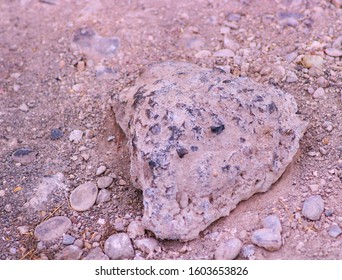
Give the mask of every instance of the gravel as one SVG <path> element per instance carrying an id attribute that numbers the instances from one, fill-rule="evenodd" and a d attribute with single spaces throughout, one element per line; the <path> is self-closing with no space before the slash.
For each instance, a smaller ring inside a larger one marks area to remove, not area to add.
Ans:
<path id="1" fill-rule="evenodd" d="M 302 215 L 307 218 L 314 221 L 319 220 L 324 210 L 324 202 L 321 196 L 319 195 L 315 195 L 308 197 L 304 202 L 302 210 Z"/>

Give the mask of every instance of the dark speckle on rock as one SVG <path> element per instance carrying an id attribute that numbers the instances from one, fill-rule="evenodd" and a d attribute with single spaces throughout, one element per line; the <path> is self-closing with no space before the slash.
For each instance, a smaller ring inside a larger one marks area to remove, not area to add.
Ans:
<path id="1" fill-rule="evenodd" d="M 212 132 L 218 135 L 222 133 L 225 128 L 225 126 L 223 125 L 219 125 L 221 126 L 211 126 L 210 129 L 211 127 L 211 132 Z"/>
<path id="2" fill-rule="evenodd" d="M 182 147 L 178 148 L 176 150 L 179 157 L 182 158 L 187 154 L 189 153 L 187 149 Z"/>

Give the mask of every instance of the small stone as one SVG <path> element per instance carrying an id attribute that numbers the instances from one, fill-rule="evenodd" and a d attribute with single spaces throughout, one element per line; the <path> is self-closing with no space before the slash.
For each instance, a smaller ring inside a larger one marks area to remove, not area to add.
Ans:
<path id="1" fill-rule="evenodd" d="M 91 183 L 92 182 L 87 182 L 83 184 L 82 184 L 72 191 L 70 197 L 70 204 L 73 209 L 77 211 L 85 211 L 91 208 L 94 204 L 96 200 L 98 193 L 98 189 L 95 184 Z"/>
<path id="2" fill-rule="evenodd" d="M 326 155 L 327 154 L 327 150 L 322 147 L 320 147 L 319 150 L 322 155 Z"/>
<path id="3" fill-rule="evenodd" d="M 315 193 L 319 191 L 319 185 L 317 184 L 311 184 L 310 186 L 309 184 L 310 191 L 313 193 Z"/>
<path id="4" fill-rule="evenodd" d="M 8 213 L 12 211 L 12 207 L 11 204 L 6 204 L 4 208 L 4 210 Z"/>
<path id="5" fill-rule="evenodd" d="M 28 112 L 29 110 L 28 106 L 24 103 L 23 103 L 19 106 L 19 110 L 21 110 L 23 112 Z"/>
<path id="6" fill-rule="evenodd" d="M 0 197 L 4 197 L 5 195 L 5 190 L 0 190 Z"/>
<path id="7" fill-rule="evenodd" d="M 36 227 L 34 234 L 37 239 L 43 241 L 49 241 L 54 240 L 62 236 L 71 226 L 71 222 L 69 218 L 62 216 L 57 216 L 49 219 L 43 222 Z"/>
<path id="8" fill-rule="evenodd" d="M 51 130 L 50 135 L 51 140 L 57 140 L 61 138 L 62 136 L 63 138 L 63 133 L 60 129 L 56 128 L 55 128 Z"/>
<path id="9" fill-rule="evenodd" d="M 97 179 L 97 185 L 99 189 L 103 189 L 109 187 L 113 182 L 113 178 L 108 176 L 104 176 Z"/>
<path id="10" fill-rule="evenodd" d="M 340 235 L 342 234 L 342 229 L 337 225 L 333 225 L 330 227 L 328 232 L 331 237 L 336 238 Z"/>
<path id="11" fill-rule="evenodd" d="M 134 239 L 139 236 L 143 236 L 145 232 L 145 230 L 141 222 L 136 221 L 132 221 L 128 226 L 127 231 L 127 233 L 131 239 Z"/>
<path id="12" fill-rule="evenodd" d="M 320 87 L 325 88 L 329 86 L 329 81 L 328 81 L 322 76 L 321 76 L 317 79 L 317 83 Z"/>
<path id="13" fill-rule="evenodd" d="M 220 33 L 223 34 L 229 34 L 230 33 L 230 29 L 231 28 L 227 27 L 224 26 L 220 28 Z"/>
<path id="14" fill-rule="evenodd" d="M 106 189 L 101 189 L 98 194 L 96 201 L 96 204 L 100 204 L 102 203 L 109 202 L 111 199 L 111 192 Z"/>
<path id="15" fill-rule="evenodd" d="M 202 50 L 198 52 L 195 54 L 195 57 L 200 59 L 204 58 L 208 58 L 209 57 L 212 55 L 210 51 L 206 50 Z"/>
<path id="16" fill-rule="evenodd" d="M 17 227 L 17 228 L 22 236 L 23 235 L 24 235 L 28 233 L 29 231 L 29 226 L 21 226 Z"/>
<path id="17" fill-rule="evenodd" d="M 110 142 L 114 141 L 115 140 L 115 136 L 113 135 L 109 136 L 108 135 L 107 141 Z"/>
<path id="18" fill-rule="evenodd" d="M 20 90 L 20 85 L 16 84 L 13 85 L 13 89 L 16 93 L 17 92 Z"/>
<path id="19" fill-rule="evenodd" d="M 82 88 L 82 84 L 76 84 L 72 86 L 72 90 L 76 92 L 79 92 Z"/>
<path id="20" fill-rule="evenodd" d="M 143 238 L 145 239 L 136 240 L 135 243 L 136 247 L 143 252 L 147 254 L 152 254 L 150 253 L 156 252 L 160 250 L 159 242 L 156 239 L 152 238 Z"/>
<path id="21" fill-rule="evenodd" d="M 342 56 L 342 50 L 333 48 L 327 48 L 326 50 L 325 48 L 325 53 L 329 56 L 334 57 L 338 57 Z"/>
<path id="22" fill-rule="evenodd" d="M 240 49 L 240 45 L 238 43 L 227 36 L 224 36 L 224 42 L 223 40 L 224 46 L 224 47 L 228 49 L 233 51 L 234 52 L 238 51 Z"/>
<path id="23" fill-rule="evenodd" d="M 263 224 L 264 228 L 271 229 L 280 233 L 281 233 L 282 229 L 281 222 L 280 224 L 280 219 L 275 215 L 269 215 L 263 220 Z"/>
<path id="24" fill-rule="evenodd" d="M 322 75 L 323 73 L 322 69 L 317 67 L 311 67 L 308 72 L 308 74 L 312 77 L 318 77 Z"/>
<path id="25" fill-rule="evenodd" d="M 81 156 L 82 157 L 84 161 L 88 161 L 90 157 L 91 156 L 87 153 L 82 153 Z"/>
<path id="26" fill-rule="evenodd" d="M 326 210 L 324 213 L 326 217 L 330 217 L 333 216 L 334 212 L 333 210 L 329 209 L 330 210 Z"/>
<path id="27" fill-rule="evenodd" d="M 298 77 L 297 76 L 293 71 L 289 71 L 287 74 L 286 82 L 287 81 L 289 83 L 294 83 L 298 81 Z"/>
<path id="28" fill-rule="evenodd" d="M 316 156 L 316 152 L 312 151 L 308 152 L 308 155 L 311 157 L 315 157 Z"/>
<path id="29" fill-rule="evenodd" d="M 311 220 L 319 220 L 324 210 L 324 202 L 321 196 L 319 195 L 315 195 L 308 197 L 304 202 L 302 210 L 302 215 L 307 218 Z"/>
<path id="30" fill-rule="evenodd" d="M 79 61 L 77 64 L 77 71 L 80 72 L 84 71 L 85 69 L 85 62 L 83 61 Z"/>
<path id="31" fill-rule="evenodd" d="M 99 218 L 97 222 L 99 225 L 105 225 L 106 224 L 106 220 L 102 218 Z"/>
<path id="32" fill-rule="evenodd" d="M 246 259 L 250 259 L 254 256 L 255 252 L 255 246 L 252 244 L 246 244 L 248 245 L 244 245 L 241 249 L 240 253 L 242 257 Z"/>
<path id="33" fill-rule="evenodd" d="M 322 68 L 324 61 L 324 60 L 321 56 L 313 55 L 304 55 L 301 62 L 302 62 L 303 66 L 309 69 L 312 67 Z"/>
<path id="34" fill-rule="evenodd" d="M 313 95 L 313 98 L 320 99 L 324 97 L 325 96 L 325 92 L 323 88 L 321 87 L 320 87 L 317 89 L 316 90 Z"/>
<path id="35" fill-rule="evenodd" d="M 232 238 L 227 241 L 220 243 L 218 247 L 215 252 L 215 260 L 234 260 L 239 254 L 243 244 L 238 238 Z"/>
<path id="36" fill-rule="evenodd" d="M 96 248 L 90 250 L 86 257 L 83 258 L 83 260 L 109 260 L 108 256 L 104 254 L 101 248 L 100 247 L 96 247 Z"/>
<path id="37" fill-rule="evenodd" d="M 105 242 L 104 247 L 104 251 L 105 253 L 111 260 L 115 260 L 130 259 L 134 258 L 134 250 L 131 241 L 129 237 L 126 233 L 118 233 L 110 236 Z"/>
<path id="38" fill-rule="evenodd" d="M 126 185 L 126 181 L 122 179 L 119 180 L 119 185 L 121 186 L 125 186 Z"/>
<path id="39" fill-rule="evenodd" d="M 253 232 L 251 239 L 252 243 L 260 247 L 262 247 L 268 250 L 269 251 L 275 251 L 279 250 L 282 244 L 281 240 L 281 236 L 280 232 L 267 228 L 262 228 L 264 229 L 259 229 Z"/>
<path id="40" fill-rule="evenodd" d="M 82 249 L 84 246 L 84 241 L 81 239 L 76 239 L 73 245 L 78 247 Z"/>
<path id="41" fill-rule="evenodd" d="M 125 226 L 123 220 L 120 218 L 116 218 L 114 222 L 114 229 L 119 232 L 125 231 Z"/>
<path id="42" fill-rule="evenodd" d="M 74 245 L 70 245 L 66 247 L 62 250 L 62 251 L 56 254 L 55 259 L 58 260 L 79 260 L 83 252 L 80 248 Z"/>
<path id="43" fill-rule="evenodd" d="M 14 161 L 18 163 L 25 164 L 27 164 L 33 162 L 38 154 L 38 152 L 33 150 L 30 148 L 20 148 L 14 152 L 12 156 Z"/>
<path id="44" fill-rule="evenodd" d="M 228 49 L 222 49 L 217 51 L 212 55 L 215 57 L 229 57 L 233 58 L 235 55 L 235 54 L 232 50 Z"/>
<path id="45" fill-rule="evenodd" d="M 10 252 L 10 254 L 15 255 L 17 252 L 16 248 L 11 247 L 9 250 Z"/>
<path id="46" fill-rule="evenodd" d="M 98 167 L 96 171 L 96 175 L 98 176 L 103 174 L 106 170 L 106 166 L 102 165 L 103 166 Z"/>
<path id="47" fill-rule="evenodd" d="M 79 143 L 82 139 L 83 135 L 83 131 L 79 130 L 73 130 L 70 134 L 69 139 L 70 141 L 75 143 L 75 144 Z"/>
<path id="48" fill-rule="evenodd" d="M 72 245 L 75 241 L 75 237 L 72 236 L 68 234 L 64 234 L 63 237 L 63 241 L 62 241 L 64 245 Z"/>

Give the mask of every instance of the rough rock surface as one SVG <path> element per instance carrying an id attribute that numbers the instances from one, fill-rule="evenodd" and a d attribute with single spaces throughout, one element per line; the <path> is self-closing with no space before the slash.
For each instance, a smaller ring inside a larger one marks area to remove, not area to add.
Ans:
<path id="1" fill-rule="evenodd" d="M 157 237 L 164 239 L 190 240 L 196 238 L 201 231 L 218 218 L 228 215 L 240 201 L 248 199 L 255 193 L 267 191 L 274 182 L 280 177 L 298 149 L 300 140 L 308 124 L 297 115 L 297 106 L 293 96 L 276 89 L 260 85 L 247 78 L 236 78 L 219 69 L 204 69 L 192 64 L 171 62 L 150 65 L 142 74 L 133 87 L 120 93 L 114 101 L 113 106 L 117 121 L 127 136 L 131 155 L 131 177 L 135 186 L 143 190 L 144 202 L 144 226 L 155 233 Z"/>

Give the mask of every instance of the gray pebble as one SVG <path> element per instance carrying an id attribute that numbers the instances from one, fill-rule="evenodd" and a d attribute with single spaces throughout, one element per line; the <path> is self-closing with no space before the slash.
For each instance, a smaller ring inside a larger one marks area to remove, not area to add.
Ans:
<path id="1" fill-rule="evenodd" d="M 102 165 L 103 166 L 99 166 L 96 171 L 96 175 L 98 176 L 103 174 L 106 170 L 106 166 Z"/>
<path id="2" fill-rule="evenodd" d="M 215 57 L 234 57 L 235 55 L 234 51 L 233 51 L 229 49 L 222 49 L 217 51 L 212 55 Z"/>
<path id="3" fill-rule="evenodd" d="M 136 237 L 144 235 L 145 231 L 144 226 L 143 228 L 142 222 L 137 221 L 133 221 L 128 225 L 127 230 L 127 234 L 128 234 L 130 238 L 135 239 Z"/>
<path id="4" fill-rule="evenodd" d="M 4 208 L 4 210 L 8 213 L 12 211 L 12 207 L 11 204 L 6 204 Z"/>
<path id="5" fill-rule="evenodd" d="M 19 231 L 21 235 L 23 235 L 27 233 L 28 233 L 29 229 L 29 226 L 20 226 L 16 228 L 19 230 Z"/>
<path id="6" fill-rule="evenodd" d="M 255 253 L 255 246 L 252 244 L 246 244 L 248 245 L 244 245 L 241 249 L 240 254 L 243 258 L 248 259 L 254 258 L 253 257 Z"/>
<path id="7" fill-rule="evenodd" d="M 126 233 L 119 233 L 111 235 L 105 242 L 104 249 L 105 254 L 112 260 L 115 260 L 130 259 L 134 258 L 134 250 L 131 241 L 129 237 Z"/>
<path id="8" fill-rule="evenodd" d="M 69 218 L 62 216 L 57 216 L 49 219 L 43 222 L 36 227 L 34 234 L 37 239 L 43 241 L 50 241 L 58 238 L 62 236 L 71 226 L 71 222 Z"/>
<path id="9" fill-rule="evenodd" d="M 104 176 L 97 179 L 97 185 L 99 189 L 103 189 L 109 187 L 113 182 L 113 178 L 108 176 Z"/>
<path id="10" fill-rule="evenodd" d="M 302 215 L 307 218 L 311 220 L 319 220 L 324 210 L 324 202 L 321 196 L 319 195 L 313 195 L 309 197 L 308 197 L 304 202 L 302 210 Z"/>
<path id="11" fill-rule="evenodd" d="M 294 83 L 298 81 L 298 77 L 297 76 L 293 71 L 289 71 L 287 74 L 286 82 L 287 81 L 289 83 Z"/>
<path id="12" fill-rule="evenodd" d="M 64 234 L 63 237 L 63 241 L 62 241 L 64 245 L 72 245 L 74 243 L 75 239 L 76 238 L 68 234 Z"/>
<path id="13" fill-rule="evenodd" d="M 269 215 L 263 220 L 263 224 L 264 228 L 266 228 L 271 229 L 280 233 L 281 233 L 282 229 L 281 222 L 280 224 L 280 219 L 275 215 Z"/>
<path id="14" fill-rule="evenodd" d="M 17 252 L 16 248 L 11 247 L 9 250 L 10 254 L 15 255 Z"/>
<path id="15" fill-rule="evenodd" d="M 74 130 L 70 133 L 69 138 L 70 141 L 75 143 L 75 144 L 79 143 L 82 139 L 83 135 L 83 131 L 79 130 Z"/>
<path id="16" fill-rule="evenodd" d="M 96 248 L 90 250 L 86 257 L 83 258 L 83 260 L 109 260 L 108 256 L 104 254 L 101 248 L 100 247 L 96 247 Z"/>
<path id="17" fill-rule="evenodd" d="M 321 87 L 320 87 L 313 93 L 313 97 L 316 99 L 320 99 L 324 97 L 325 96 L 325 92 L 323 88 Z"/>
<path id="18" fill-rule="evenodd" d="M 51 140 L 56 140 L 60 139 L 63 135 L 63 133 L 60 129 L 56 128 L 54 129 L 52 129 L 50 133 L 50 136 Z"/>
<path id="19" fill-rule="evenodd" d="M 275 251 L 279 250 L 282 244 L 281 240 L 281 236 L 280 232 L 267 228 L 262 228 L 264 229 L 260 229 L 253 232 L 251 240 L 254 244 L 260 247 L 262 247 L 270 251 Z"/>
<path id="20" fill-rule="evenodd" d="M 106 189 L 103 189 L 99 191 L 96 201 L 96 204 L 99 204 L 107 202 L 111 200 L 111 192 Z"/>
<path id="21" fill-rule="evenodd" d="M 239 254 L 243 244 L 238 238 L 233 238 L 219 244 L 219 245 L 215 252 L 215 259 L 218 260 L 232 260 L 236 258 Z"/>
<path id="22" fill-rule="evenodd" d="M 81 239 L 76 239 L 74 243 L 74 245 L 82 249 L 84 246 L 84 241 Z"/>
<path id="23" fill-rule="evenodd" d="M 28 106 L 24 103 L 23 103 L 19 106 L 19 110 L 23 112 L 28 112 L 29 110 Z"/>
<path id="24" fill-rule="evenodd" d="M 160 251 L 160 248 L 159 243 L 156 239 L 152 238 L 143 238 L 145 239 L 136 240 L 135 243 L 136 247 L 143 252 L 147 254 L 150 254 L 154 252 Z"/>
<path id="25" fill-rule="evenodd" d="M 337 225 L 333 225 L 330 227 L 328 232 L 331 237 L 336 238 L 340 235 L 342 234 L 342 229 Z"/>
<path id="26" fill-rule="evenodd" d="M 98 193 L 98 189 L 95 184 L 94 184 L 90 182 L 85 182 L 87 183 L 82 184 L 72 191 L 70 197 L 70 203 L 71 207 L 77 211 L 85 211 L 91 208 L 94 204 L 96 200 Z"/>
<path id="27" fill-rule="evenodd" d="M 66 247 L 63 250 L 56 254 L 55 259 L 58 260 L 79 260 L 83 252 L 80 248 L 74 245 L 70 245 Z"/>

